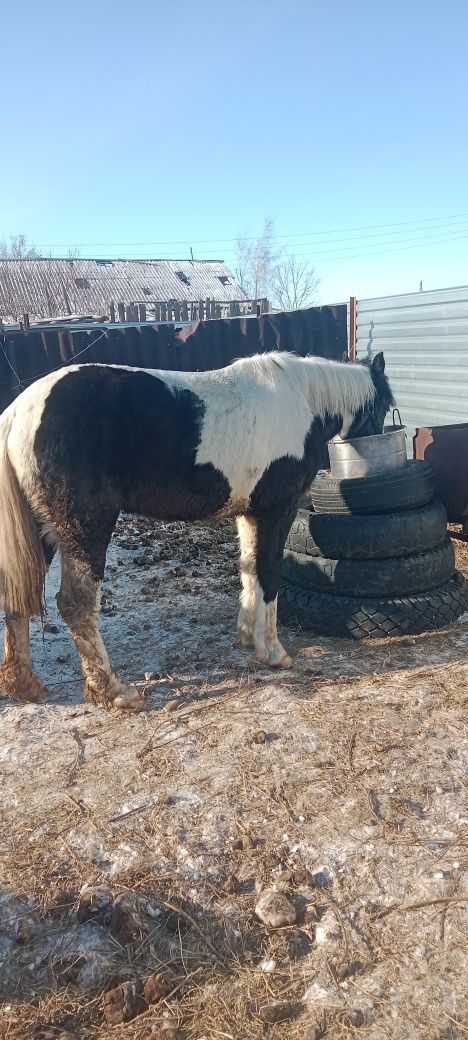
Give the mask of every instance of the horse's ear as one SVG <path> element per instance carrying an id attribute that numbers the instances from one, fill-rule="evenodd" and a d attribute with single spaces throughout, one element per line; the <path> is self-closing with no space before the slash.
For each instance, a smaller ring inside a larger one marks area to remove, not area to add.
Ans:
<path id="1" fill-rule="evenodd" d="M 376 354 L 372 362 L 371 368 L 375 372 L 383 375 L 385 371 L 385 361 L 383 352 L 378 352 L 380 353 Z"/>

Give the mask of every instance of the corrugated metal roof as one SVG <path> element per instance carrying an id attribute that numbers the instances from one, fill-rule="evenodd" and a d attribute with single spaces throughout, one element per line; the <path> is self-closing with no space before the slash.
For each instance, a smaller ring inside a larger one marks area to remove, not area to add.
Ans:
<path id="1" fill-rule="evenodd" d="M 189 260 L 113 260 L 40 258 L 42 259 L 0 260 L 0 317 L 14 320 L 26 312 L 34 319 L 71 313 L 107 313 L 110 301 L 148 304 L 173 300 L 198 301 L 209 297 L 220 303 L 246 299 L 245 294 L 238 285 L 229 269 L 222 261 Z"/>
<path id="2" fill-rule="evenodd" d="M 386 368 L 403 422 L 408 428 L 408 449 L 411 454 L 411 438 L 416 427 L 445 425 L 467 421 L 468 377 L 468 286 L 450 289 L 422 292 L 397 296 L 357 301 L 357 356 L 362 357 L 384 351 Z"/>

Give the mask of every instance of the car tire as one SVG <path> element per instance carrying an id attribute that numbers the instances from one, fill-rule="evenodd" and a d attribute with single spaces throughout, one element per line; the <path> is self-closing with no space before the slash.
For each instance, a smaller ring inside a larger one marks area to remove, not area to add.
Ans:
<path id="1" fill-rule="evenodd" d="M 455 554 L 451 540 L 447 537 L 442 545 L 429 551 L 396 559 L 374 559 L 364 560 L 332 559 L 319 556 L 311 556 L 286 550 L 283 562 L 283 572 L 286 579 L 304 587 L 330 594 L 368 598 L 373 596 L 378 598 L 410 595 L 428 591 L 449 581 L 455 571 Z"/>
<path id="2" fill-rule="evenodd" d="M 468 583 L 459 572 L 455 572 L 450 581 L 432 591 L 413 596 L 362 600 L 356 597 L 339 597 L 305 588 L 286 580 L 281 585 L 278 600 L 278 618 L 283 624 L 329 636 L 351 638 L 355 640 L 421 633 L 443 628 L 461 616 L 468 608 Z"/>
<path id="3" fill-rule="evenodd" d="M 447 514 L 442 503 L 435 501 L 421 508 L 388 514 L 347 516 L 315 513 L 305 509 L 299 510 L 286 541 L 286 549 L 311 556 L 320 556 L 336 559 L 370 559 L 403 557 L 428 551 L 442 544 L 446 538 Z"/>
<path id="4" fill-rule="evenodd" d="M 369 477 L 339 480 L 332 478 L 325 474 L 319 474 L 312 483 L 309 494 L 315 511 L 319 513 L 344 514 L 379 514 L 420 507 L 429 503 L 434 497 L 434 479 L 432 469 L 426 460 L 409 460 L 404 468 Z"/>

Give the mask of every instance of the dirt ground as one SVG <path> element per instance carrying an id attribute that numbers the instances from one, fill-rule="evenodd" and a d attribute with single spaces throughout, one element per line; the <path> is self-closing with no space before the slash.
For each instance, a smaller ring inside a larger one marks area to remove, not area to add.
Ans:
<path id="1" fill-rule="evenodd" d="M 425 636 L 356 644 L 282 630 L 282 640 L 295 659 L 292 671 L 278 673 L 254 666 L 250 654 L 234 647 L 238 586 L 234 529 L 229 523 L 214 527 L 152 524 L 123 517 L 111 545 L 103 594 L 102 630 L 117 670 L 148 689 L 148 711 L 140 715 L 111 714 L 83 703 L 77 653 L 55 607 L 58 565 L 49 574 L 47 626 L 33 623 L 33 655 L 37 670 L 51 691 L 50 701 L 38 706 L 0 700 L 0 962 L 0 1038 L 14 1040 L 95 1038 L 241 1040 L 268 1037 L 308 1040 L 366 1037 L 370 1040 L 459 1040 L 468 1035 L 468 868 L 467 741 L 468 614 L 448 630 Z M 261 895 L 273 890 L 286 901 L 286 922 L 280 928 L 263 922 L 254 911 Z M 468 553 L 459 545 L 459 565 L 468 570 Z M 104 994 L 127 981 L 130 985 L 105 1001 Z"/>

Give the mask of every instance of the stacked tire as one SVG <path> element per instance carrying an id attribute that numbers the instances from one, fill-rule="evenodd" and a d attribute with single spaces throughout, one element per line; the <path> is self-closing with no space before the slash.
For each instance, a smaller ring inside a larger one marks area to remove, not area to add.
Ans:
<path id="1" fill-rule="evenodd" d="M 308 494 L 306 508 L 300 509 L 289 534 L 284 553 L 283 580 L 278 599 L 278 615 L 281 622 L 326 635 L 359 639 L 422 633 L 444 627 L 468 610 L 468 584 L 455 567 L 454 549 L 447 532 L 447 516 L 444 506 L 434 498 L 434 480 L 430 465 L 424 461 L 410 461 L 403 469 L 365 478 L 338 480 L 319 473 Z"/>

